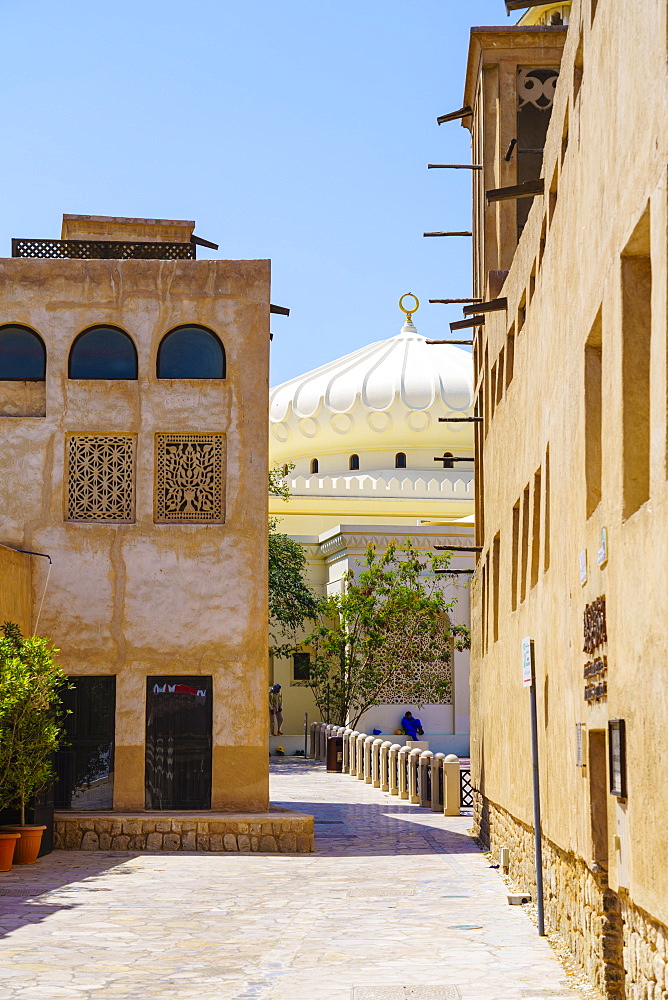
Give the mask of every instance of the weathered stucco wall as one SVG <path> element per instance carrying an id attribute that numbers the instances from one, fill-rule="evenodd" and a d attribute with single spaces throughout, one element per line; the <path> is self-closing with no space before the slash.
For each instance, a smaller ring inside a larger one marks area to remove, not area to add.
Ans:
<path id="1" fill-rule="evenodd" d="M 31 596 L 32 576 L 31 556 L 0 545 L 0 624 L 9 621 L 19 625 L 24 635 L 31 635 L 32 594 Z"/>
<path id="2" fill-rule="evenodd" d="M 0 542 L 50 553 L 54 563 L 39 628 L 60 647 L 62 664 L 70 674 L 117 674 L 117 704 L 114 808 L 144 809 L 145 676 L 165 674 L 213 675 L 214 690 L 213 809 L 260 809 L 267 806 L 266 602 L 269 262 L 105 260 L 0 260 L 0 319 L 26 325 L 39 332 L 47 348 L 46 415 L 41 417 L 0 416 Z M 224 433 L 226 440 L 225 523 L 154 524 L 155 433 Z M 136 434 L 135 519 L 133 523 L 75 523 L 65 520 L 67 434 Z M 68 353 L 77 334 L 95 324 L 112 324 L 129 333 L 137 347 L 139 363 L 138 381 L 75 381 L 68 379 Z M 175 326 L 195 323 L 212 329 L 224 343 L 228 372 L 225 380 L 156 380 L 156 353 L 162 337 Z M 41 571 L 35 574 L 35 594 L 44 583 Z"/>
<path id="3" fill-rule="evenodd" d="M 666 279 L 668 100 L 665 85 L 666 5 L 658 0 L 633 4 L 574 2 L 544 157 L 545 197 L 536 197 L 502 292 L 509 310 L 489 315 L 478 339 L 479 401 L 485 420 L 480 467 L 483 476 L 481 554 L 473 584 L 472 763 L 475 783 L 481 794 L 477 820 L 484 832 L 486 814 L 502 815 L 505 844 L 522 855 L 522 831 L 532 825 L 529 695 L 521 681 L 521 640 L 530 635 L 535 641 L 544 837 L 550 846 L 549 864 L 563 868 L 560 894 L 547 893 L 547 925 L 571 934 L 584 967 L 613 994 L 646 996 L 648 987 L 664 988 L 666 954 L 655 927 L 668 924 L 668 880 L 663 863 L 668 843 L 663 817 L 668 811 L 665 763 L 668 758 L 668 690 L 665 655 L 668 638 L 668 490 L 666 482 Z M 625 719 L 628 787 L 626 799 L 611 795 L 604 757 L 600 769 L 576 766 L 576 723 L 585 724 L 585 764 L 592 732 L 606 738 L 609 719 Z M 583 614 L 587 604 L 605 595 L 608 639 L 595 654 L 607 656 L 607 698 L 585 702 Z M 600 946 L 601 926 L 583 923 L 589 884 L 599 886 L 600 916 L 611 892 L 622 918 L 606 931 L 605 951 Z M 625 272 L 625 255 L 651 260 L 651 287 Z M 514 364 L 501 385 L 491 385 L 494 365 L 513 348 Z M 586 344 L 600 362 L 600 394 L 596 403 L 595 376 L 585 366 Z M 608 562 L 597 565 L 602 527 L 608 531 Z M 580 582 L 581 553 L 587 552 L 586 581 Z M 497 147 L 504 151 L 513 135 L 501 133 Z M 662 81 L 648 92 L 647 79 Z M 493 204 L 487 216 L 499 218 Z"/>

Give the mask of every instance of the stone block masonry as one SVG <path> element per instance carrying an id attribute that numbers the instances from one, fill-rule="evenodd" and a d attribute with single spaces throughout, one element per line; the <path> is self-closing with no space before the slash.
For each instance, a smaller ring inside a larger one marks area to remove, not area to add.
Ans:
<path id="1" fill-rule="evenodd" d="M 594 871 L 580 858 L 543 838 L 544 897 L 546 928 L 563 939 L 573 957 L 592 983 L 611 1000 L 664 1000 L 668 994 L 668 930 L 633 904 L 625 893 L 618 894 L 608 887 L 606 871 Z M 533 829 L 475 791 L 474 796 L 474 833 L 495 856 L 500 847 L 508 847 L 510 854 L 509 877 L 518 889 L 529 891 L 536 899 L 534 840 Z"/>
<path id="2" fill-rule="evenodd" d="M 314 850 L 314 817 L 292 811 L 275 809 L 264 813 L 250 814 L 246 813 L 174 814 L 157 813 L 127 814 L 55 813 L 54 847 L 58 850 L 119 851 L 309 853 Z"/>

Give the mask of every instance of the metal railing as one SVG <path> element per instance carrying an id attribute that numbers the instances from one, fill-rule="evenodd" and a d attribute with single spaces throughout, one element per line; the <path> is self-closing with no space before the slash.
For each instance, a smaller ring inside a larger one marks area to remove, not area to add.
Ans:
<path id="1" fill-rule="evenodd" d="M 470 769 L 462 769 L 456 756 L 412 748 L 347 728 L 323 723 L 312 723 L 310 729 L 310 758 L 325 760 L 327 755 L 327 741 L 329 737 L 343 737 L 342 772 L 416 805 L 449 815 L 459 815 L 461 808 L 473 805 L 473 792 Z"/>

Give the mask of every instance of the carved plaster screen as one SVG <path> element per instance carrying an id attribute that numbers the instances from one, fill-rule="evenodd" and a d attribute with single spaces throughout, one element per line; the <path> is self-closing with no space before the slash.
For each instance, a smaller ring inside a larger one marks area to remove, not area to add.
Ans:
<path id="1" fill-rule="evenodd" d="M 157 434 L 156 440 L 155 522 L 198 522 L 223 523 L 225 518 L 225 434 Z"/>
<path id="2" fill-rule="evenodd" d="M 135 438 L 130 435 L 105 435 L 73 434 L 66 441 L 66 521 L 109 521 L 132 522 L 134 518 L 134 468 Z"/>
<path id="3" fill-rule="evenodd" d="M 559 74 L 557 68 L 545 67 L 518 67 L 517 90 L 518 101 L 517 116 L 517 182 L 521 183 L 539 178 L 542 170 L 543 149 L 552 112 L 555 90 Z M 517 200 L 518 239 L 524 227 L 533 199 L 526 198 Z"/>

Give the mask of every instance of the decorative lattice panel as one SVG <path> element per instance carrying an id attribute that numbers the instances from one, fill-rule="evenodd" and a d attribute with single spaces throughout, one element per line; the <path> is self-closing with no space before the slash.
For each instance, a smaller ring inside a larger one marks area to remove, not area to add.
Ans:
<path id="1" fill-rule="evenodd" d="M 155 518 L 156 522 L 223 522 L 225 513 L 224 503 L 225 491 L 224 473 L 225 455 L 225 437 L 221 434 L 157 434 L 156 439 L 156 465 Z"/>
<path id="2" fill-rule="evenodd" d="M 470 769 L 466 770 L 462 769 L 460 773 L 461 791 L 461 807 L 471 807 L 474 805 L 473 794 L 473 788 L 471 778 L 471 773 Z"/>
<path id="3" fill-rule="evenodd" d="M 452 704 L 452 669 L 451 662 L 439 661 L 426 662 L 416 662 L 397 667 L 390 678 L 385 682 L 378 697 L 381 704 L 413 704 L 417 685 L 419 686 L 420 704 Z M 441 685 L 445 681 L 450 683 L 450 693 L 445 696 Z"/>
<path id="4" fill-rule="evenodd" d="M 66 519 L 74 521 L 120 521 L 129 522 L 134 520 L 134 461 L 135 441 L 131 435 L 100 435 L 74 434 L 67 441 L 67 484 Z"/>
<path id="5" fill-rule="evenodd" d="M 12 239 L 12 256 L 27 258 L 92 259 L 128 259 L 132 258 L 149 259 L 196 259 L 196 245 L 189 243 L 143 242 L 94 240 L 54 240 Z"/>

